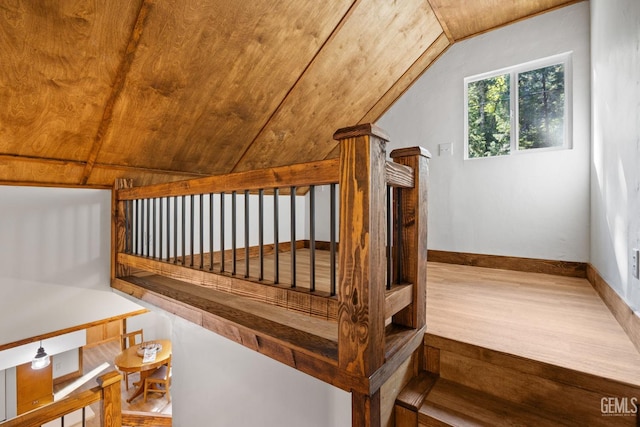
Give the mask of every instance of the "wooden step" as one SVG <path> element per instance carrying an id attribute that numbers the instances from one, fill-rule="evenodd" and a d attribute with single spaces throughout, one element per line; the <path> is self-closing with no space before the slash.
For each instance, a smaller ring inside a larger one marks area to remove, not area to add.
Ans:
<path id="1" fill-rule="evenodd" d="M 507 353 L 426 333 L 425 338 L 426 369 L 448 379 L 501 396 L 502 393 L 512 399 L 518 399 L 522 392 L 518 390 L 526 385 L 537 384 L 538 394 L 550 393 L 569 387 L 578 388 L 585 399 L 596 398 L 597 401 L 604 396 L 611 397 L 638 397 L 640 402 L 640 388 L 632 384 L 618 381 L 528 358 Z M 511 387 L 514 393 L 506 393 L 502 390 Z M 506 378 L 510 379 L 508 383 L 504 382 Z M 474 375 L 466 374 L 474 371 Z M 528 390 L 532 387 L 524 387 Z"/>
<path id="2" fill-rule="evenodd" d="M 546 427 L 584 425 L 561 417 L 557 417 L 526 406 L 513 403 L 447 380 L 440 378 L 435 383 L 419 410 L 418 421 L 418 426 L 529 426 Z"/>
<path id="3" fill-rule="evenodd" d="M 425 368 L 441 377 L 426 398 L 420 412 L 425 420 L 423 425 L 572 425 L 581 426 L 636 425 L 637 414 L 635 403 L 640 402 L 640 389 L 632 385 L 554 365 L 428 334 L 425 337 Z M 494 424 L 494 413 L 503 419 L 502 423 Z M 608 405 L 621 405 L 617 409 Z"/>

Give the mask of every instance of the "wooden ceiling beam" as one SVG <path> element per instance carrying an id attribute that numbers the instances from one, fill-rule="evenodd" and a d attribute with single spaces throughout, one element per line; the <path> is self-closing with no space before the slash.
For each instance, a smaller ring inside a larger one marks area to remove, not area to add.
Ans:
<path id="1" fill-rule="evenodd" d="M 436 17 L 442 28 L 444 33 L 448 39 L 451 45 L 455 42 L 455 39 L 450 31 L 446 21 L 443 17 L 438 7 L 434 7 L 432 0 L 427 0 Z"/>
<path id="2" fill-rule="evenodd" d="M 91 174 L 97 158 L 100 152 L 105 135 L 111 123 L 112 116 L 115 103 L 123 89 L 126 79 L 135 56 L 136 51 L 145 26 L 146 20 L 152 7 L 153 0 L 144 0 L 141 5 L 126 48 L 125 53 L 118 67 L 109 97 L 104 108 L 102 118 L 93 142 L 81 179 L 81 184 L 86 184 Z"/>

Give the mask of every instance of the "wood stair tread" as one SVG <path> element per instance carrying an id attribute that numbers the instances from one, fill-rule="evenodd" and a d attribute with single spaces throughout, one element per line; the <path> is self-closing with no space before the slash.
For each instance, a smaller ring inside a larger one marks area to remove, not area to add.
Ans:
<path id="1" fill-rule="evenodd" d="M 529 407 L 504 400 L 445 379 L 439 378 L 434 384 L 419 410 L 419 426 L 550 426 L 568 426 L 579 425 L 568 420 L 560 418 Z"/>

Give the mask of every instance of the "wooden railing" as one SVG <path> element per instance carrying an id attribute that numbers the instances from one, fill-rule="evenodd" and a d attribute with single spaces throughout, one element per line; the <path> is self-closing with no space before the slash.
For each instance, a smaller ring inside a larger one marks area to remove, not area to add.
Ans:
<path id="1" fill-rule="evenodd" d="M 48 422 L 62 418 L 76 411 L 80 410 L 84 413 L 83 409 L 97 402 L 101 402 L 100 409 L 101 427 L 121 427 L 121 381 L 122 377 L 118 372 L 113 371 L 97 378 L 98 387 L 71 395 L 65 398 L 21 415 L 1 423 L 1 427 L 38 427 Z"/>
<path id="2" fill-rule="evenodd" d="M 310 163 L 237 173 L 194 180 L 135 188 L 130 181 L 119 180 L 114 191 L 112 287 L 156 305 L 352 393 L 353 399 L 353 425 L 364 426 L 380 424 L 380 388 L 409 357 L 420 349 L 425 326 L 426 310 L 427 174 L 428 152 L 418 147 L 392 151 L 390 163 L 386 159 L 385 145 L 389 138 L 380 129 L 368 124 L 339 130 L 333 137 L 340 142 L 340 158 Z M 339 189 L 339 239 L 331 233 L 329 270 L 332 286 L 326 290 L 316 289 L 314 276 L 316 243 L 313 218 L 309 218 L 309 286 L 303 287 L 296 283 L 296 252 L 301 243 L 295 237 L 296 226 L 292 225 L 288 242 L 280 242 L 278 235 L 278 196 L 286 193 L 294 210 L 296 194 L 308 191 L 313 206 L 314 188 L 322 185 L 331 185 L 331 193 Z M 214 292 L 220 291 L 282 307 L 294 313 L 277 321 L 255 312 L 238 314 L 238 308 Z M 217 197 L 223 205 L 228 196 L 234 206 L 237 195 L 259 198 L 254 208 L 260 212 L 257 225 L 248 223 L 249 208 L 240 209 L 243 221 L 238 221 L 233 210 L 230 218 L 222 206 L 216 215 L 203 213 L 208 201 L 210 214 Z M 265 194 L 274 198 L 275 234 L 272 242 L 264 243 L 262 214 Z M 278 255 L 289 250 L 292 283 L 283 283 L 278 276 Z M 335 326 L 317 333 L 296 316 L 301 313 L 324 319 Z M 267 251 L 275 256 L 274 275 L 264 275 L 263 257 Z M 258 228 L 259 244 L 252 248 L 246 235 L 249 227 Z M 245 235 L 243 248 L 235 245 L 237 223 L 243 224 Z M 225 221 L 231 221 L 232 248 L 225 247 Z M 258 274 L 251 274 L 250 258 L 259 260 Z M 216 223 L 220 224 L 217 237 L 221 242 L 216 251 L 213 230 Z M 224 263 L 231 259 L 230 268 Z"/>

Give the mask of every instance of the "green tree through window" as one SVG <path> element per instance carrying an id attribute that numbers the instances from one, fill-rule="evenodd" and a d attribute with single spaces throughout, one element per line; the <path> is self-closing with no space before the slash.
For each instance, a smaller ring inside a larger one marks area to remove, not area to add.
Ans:
<path id="1" fill-rule="evenodd" d="M 564 64 L 559 64 L 518 74 L 519 143 L 518 148 L 521 150 L 526 149 L 562 146 L 564 129 L 564 100 L 565 96 L 564 79 Z"/>
<path id="2" fill-rule="evenodd" d="M 468 98 L 469 112 L 468 116 L 469 126 L 469 157 L 482 157 L 509 154 L 510 148 L 510 134 L 511 130 L 510 119 L 510 97 L 509 93 L 510 81 L 510 76 L 506 74 L 470 83 L 468 87 Z"/>
<path id="3" fill-rule="evenodd" d="M 516 151 L 568 146 L 565 136 L 567 95 L 565 80 L 569 55 L 565 54 L 562 59 L 552 58 L 537 63 L 543 66 L 532 69 L 520 66 L 501 73 L 486 74 L 480 78 L 466 78 L 466 99 L 467 123 L 466 130 L 468 158 L 490 157 L 508 155 Z"/>

